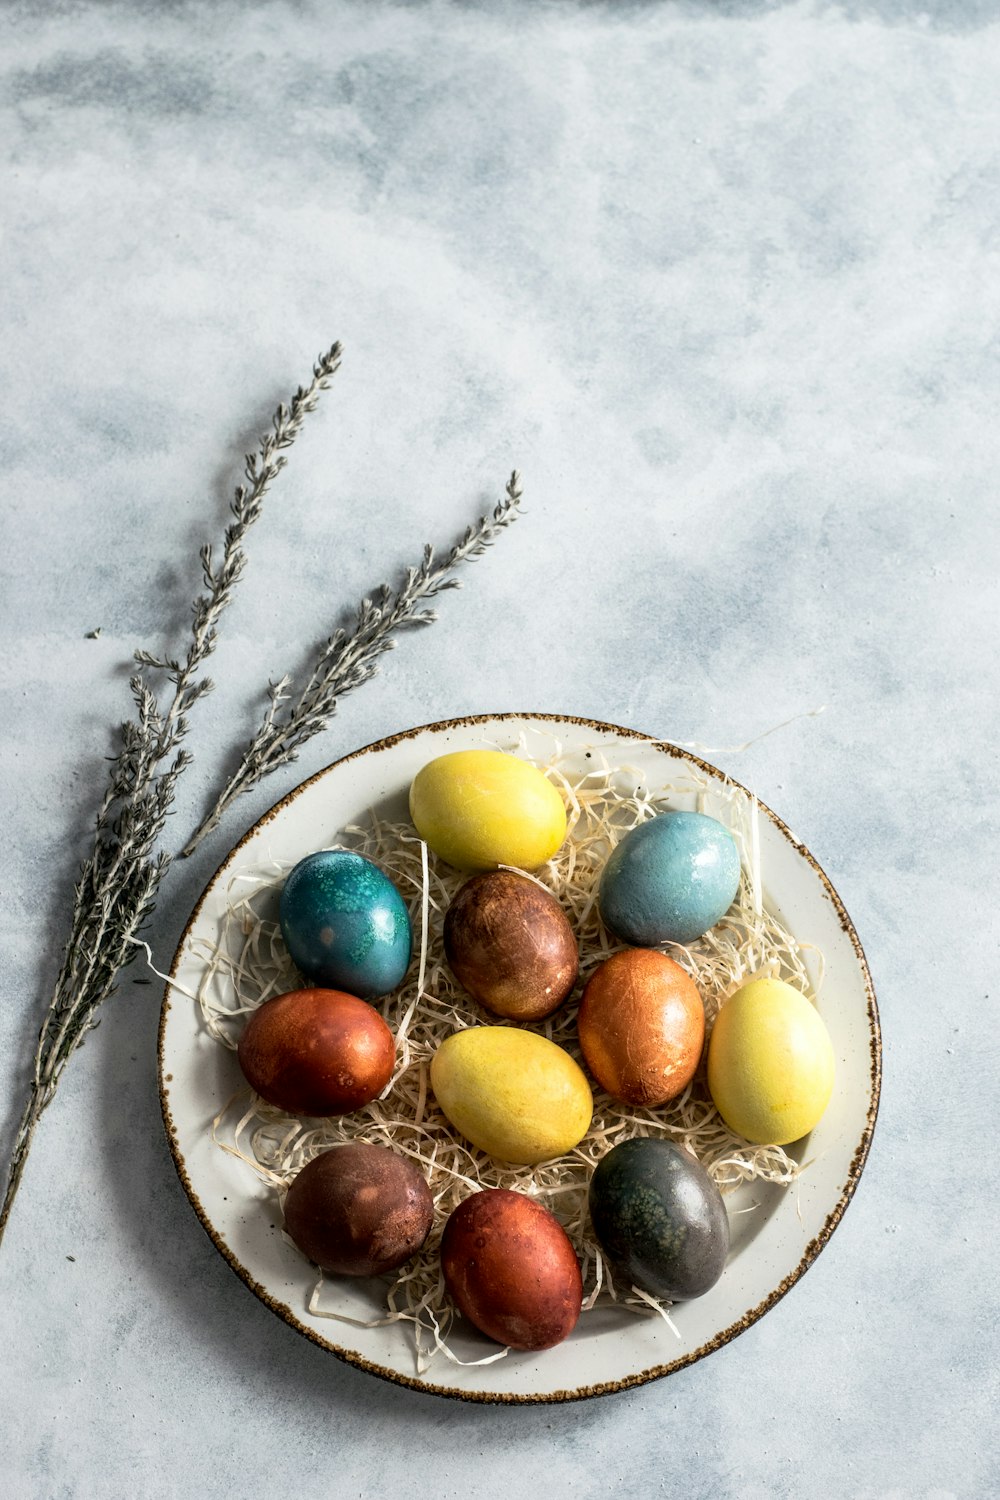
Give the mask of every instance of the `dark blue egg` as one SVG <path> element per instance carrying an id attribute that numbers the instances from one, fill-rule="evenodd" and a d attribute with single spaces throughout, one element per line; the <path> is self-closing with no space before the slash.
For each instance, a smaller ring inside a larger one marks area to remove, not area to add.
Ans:
<path id="1" fill-rule="evenodd" d="M 662 814 L 631 830 L 614 849 L 601 876 L 598 905 L 606 926 L 622 940 L 637 947 L 654 947 L 665 942 L 687 943 L 702 935 L 726 913 L 740 887 L 740 857 L 733 837 L 723 825 L 711 817 L 693 812 L 675 811 Z"/>
<path id="2" fill-rule="evenodd" d="M 398 889 L 376 865 L 359 855 L 344 851 L 320 851 L 300 860 L 287 877 L 280 900 L 280 926 L 291 957 L 302 973 L 319 986 L 342 990 L 366 1000 L 383 996 L 400 984 L 409 965 L 412 949 L 412 931 L 408 911 Z"/>

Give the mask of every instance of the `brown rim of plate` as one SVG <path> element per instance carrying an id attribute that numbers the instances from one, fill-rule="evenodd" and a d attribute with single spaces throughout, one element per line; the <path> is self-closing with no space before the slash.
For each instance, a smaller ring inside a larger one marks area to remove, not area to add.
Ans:
<path id="1" fill-rule="evenodd" d="M 651 1367 L 627 1378 L 536 1395 L 468 1391 L 453 1387 L 440 1387 L 397 1373 L 320 1337 L 267 1291 L 234 1255 L 214 1227 L 191 1182 L 177 1136 L 165 1089 L 163 1045 L 171 991 L 187 939 L 215 882 L 243 845 L 305 790 L 340 765 L 424 734 L 497 722 L 568 723 L 606 735 L 633 739 L 690 762 L 700 769 L 751 796 L 742 784 L 691 752 L 668 741 L 658 740 L 640 731 L 569 714 L 507 712 L 470 715 L 418 726 L 383 738 L 347 754 L 312 775 L 279 800 L 231 848 L 202 891 L 179 940 L 164 991 L 158 1035 L 158 1088 L 167 1141 L 179 1178 L 204 1229 L 227 1264 L 265 1305 L 298 1333 L 349 1364 L 396 1385 L 447 1398 L 495 1405 L 546 1404 L 586 1399 L 642 1386 L 693 1364 L 737 1337 L 773 1307 L 807 1271 L 838 1225 L 859 1182 L 869 1152 L 878 1111 L 882 1065 L 881 1031 L 874 988 L 862 945 L 840 897 L 814 856 L 767 805 L 756 798 L 758 806 L 816 873 L 851 942 L 861 970 L 867 1001 L 869 1032 L 871 1093 L 865 1126 L 852 1159 L 846 1182 L 818 1234 L 808 1243 L 798 1265 L 760 1303 L 700 1347 L 668 1363 Z"/>

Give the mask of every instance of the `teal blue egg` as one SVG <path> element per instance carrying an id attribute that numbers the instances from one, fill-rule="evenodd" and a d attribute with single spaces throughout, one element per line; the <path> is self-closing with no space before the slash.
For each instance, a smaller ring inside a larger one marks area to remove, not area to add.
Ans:
<path id="1" fill-rule="evenodd" d="M 289 872 L 281 896 L 279 914 L 281 929 L 290 955 L 303 974 L 320 987 L 341 990 L 367 1000 L 383 996 L 399 986 L 405 975 L 412 953 L 412 927 L 406 906 L 395 884 L 371 861 L 348 851 L 321 851 L 305 857 Z"/>
<path id="2" fill-rule="evenodd" d="M 697 812 L 673 811 L 662 814 L 632 829 L 613 850 L 602 874 L 599 890 L 599 909 L 606 926 L 622 940 L 637 947 L 655 947 L 665 942 L 688 943 L 702 935 L 725 915 L 737 892 L 740 879 L 740 856 L 732 835 L 719 821 Z"/>

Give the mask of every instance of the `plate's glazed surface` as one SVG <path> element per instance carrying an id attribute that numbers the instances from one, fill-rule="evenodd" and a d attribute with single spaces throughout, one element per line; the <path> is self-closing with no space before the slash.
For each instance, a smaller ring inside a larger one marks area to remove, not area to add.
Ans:
<path id="1" fill-rule="evenodd" d="M 478 717 L 418 728 L 358 751 L 307 781 L 272 809 L 229 854 L 196 906 L 175 957 L 163 1005 L 160 1033 L 160 1090 L 168 1141 L 182 1181 L 207 1232 L 237 1274 L 287 1323 L 340 1357 L 387 1379 L 443 1395 L 499 1402 L 567 1400 L 594 1395 L 655 1379 L 699 1359 L 749 1327 L 793 1285 L 820 1252 L 843 1213 L 867 1158 L 878 1105 L 881 1053 L 878 1016 L 872 985 L 858 937 L 833 887 L 806 848 L 762 805 L 759 823 L 761 872 L 766 901 L 795 936 L 816 946 L 825 956 L 825 975 L 817 1003 L 833 1039 L 838 1072 L 834 1098 L 821 1123 L 794 1152 L 810 1165 L 790 1188 L 741 1188 L 733 1207 L 754 1201 L 757 1210 L 734 1218 L 733 1248 L 725 1273 L 709 1295 L 671 1309 L 676 1333 L 661 1320 L 601 1308 L 585 1315 L 568 1341 L 541 1354 L 512 1353 L 495 1364 L 467 1368 L 440 1358 L 418 1375 L 406 1323 L 370 1329 L 311 1315 L 305 1306 L 315 1279 L 313 1270 L 282 1237 L 272 1195 L 241 1162 L 224 1153 L 211 1139 L 211 1122 L 242 1082 L 235 1056 L 208 1036 L 192 999 L 204 968 L 203 941 L 217 939 L 231 876 L 272 859 L 288 863 L 336 839 L 338 831 L 371 809 L 405 818 L 407 789 L 415 773 L 432 757 L 456 749 L 489 746 L 549 758 L 555 743 L 585 769 L 588 758 L 600 753 L 613 765 L 630 765 L 654 788 L 696 775 L 710 783 L 704 810 L 712 812 L 712 788 L 727 785 L 722 773 L 678 749 L 618 727 L 579 719 L 530 714 Z M 369 1287 L 346 1287 L 343 1305 L 361 1321 L 379 1314 Z M 464 1359 L 482 1356 L 483 1345 L 458 1339 L 453 1346 Z"/>

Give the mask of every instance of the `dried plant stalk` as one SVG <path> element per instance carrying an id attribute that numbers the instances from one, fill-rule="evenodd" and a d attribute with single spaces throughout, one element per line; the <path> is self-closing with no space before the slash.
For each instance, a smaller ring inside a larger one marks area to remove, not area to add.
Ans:
<path id="1" fill-rule="evenodd" d="M 395 647 L 398 631 L 431 623 L 437 618 L 436 611 L 421 607 L 444 590 L 462 587 L 453 574 L 462 563 L 478 558 L 516 518 L 522 493 L 519 473 L 512 472 L 504 496 L 490 515 L 482 516 L 436 565 L 433 546 L 426 545 L 420 565 L 408 569 L 404 585 L 395 592 L 386 584 L 361 602 L 353 628 L 338 630 L 320 646 L 304 686 L 297 690 L 290 674 L 269 685 L 267 710 L 238 766 L 182 852 L 187 857 L 217 825 L 228 806 L 274 770 L 296 760 L 301 746 L 324 729 L 336 712 L 340 698 L 373 677 L 379 670 L 379 657 Z"/>
<path id="2" fill-rule="evenodd" d="M 194 601 L 191 638 L 184 659 L 159 658 L 142 649 L 134 654 L 141 670 L 130 680 L 136 718 L 121 724 L 120 745 L 96 819 L 94 845 L 77 881 L 69 933 L 63 959 L 39 1034 L 29 1092 L 15 1138 L 0 1217 L 1 1241 L 40 1116 L 52 1099 L 67 1062 L 88 1031 L 98 1024 L 100 1006 L 115 990 L 118 973 L 132 959 L 138 935 L 148 918 L 171 855 L 156 849 L 181 774 L 191 758 L 181 744 L 187 732 L 189 711 L 214 685 L 200 670 L 215 648 L 218 624 L 246 564 L 243 542 L 258 516 L 268 487 L 287 462 L 286 453 L 339 366 L 342 347 L 337 342 L 315 363 L 311 383 L 297 391 L 289 406 L 280 405 L 256 452 L 246 456 L 245 483 L 236 488 L 220 563 L 214 567 L 211 545 L 203 546 L 200 556 L 206 591 Z M 155 683 L 165 681 L 173 687 L 163 705 Z"/>

